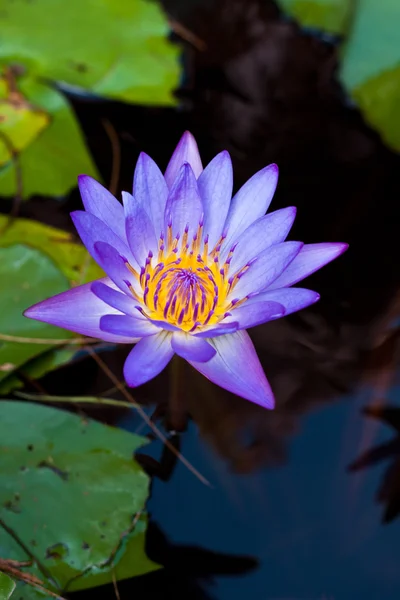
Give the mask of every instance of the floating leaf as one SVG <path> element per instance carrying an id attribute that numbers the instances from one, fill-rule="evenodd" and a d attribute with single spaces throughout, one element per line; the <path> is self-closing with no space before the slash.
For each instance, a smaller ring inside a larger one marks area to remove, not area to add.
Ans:
<path id="1" fill-rule="evenodd" d="M 2 286 L 0 297 L 0 332 L 7 335 L 32 338 L 63 339 L 72 337 L 71 333 L 44 323 L 25 318 L 22 313 L 29 306 L 45 298 L 61 292 L 68 288 L 68 280 L 47 256 L 36 250 L 23 245 L 14 245 L 7 248 L 0 248 L 0 280 L 8 284 Z M 14 370 L 53 346 L 45 345 L 0 341 L 0 382 Z"/>
<path id="2" fill-rule="evenodd" d="M 383 0 L 378 3 L 374 0 L 359 0 L 355 14 L 351 34 L 343 49 L 340 76 L 342 82 L 363 113 L 365 118 L 372 126 L 378 130 L 387 144 L 396 150 L 400 151 L 400 116 L 398 108 L 400 101 L 400 38 L 399 33 L 400 11 L 400 3 L 396 0 Z"/>
<path id="3" fill-rule="evenodd" d="M 15 219 L 11 222 L 8 217 L 0 215 L 0 247 L 7 247 L 17 244 L 23 244 L 38 250 L 43 254 L 48 256 L 68 279 L 70 284 L 74 285 L 88 282 L 103 276 L 104 274 L 82 245 L 73 242 L 70 234 L 55 228 L 47 226 L 37 222 L 25 219 Z M 7 357 L 7 349 L 11 344 L 7 344 L 3 352 L 0 340 L 0 376 L 0 394 L 7 394 L 12 390 L 23 385 L 20 379 L 12 374 L 16 366 L 24 365 L 21 371 L 24 376 L 35 379 L 56 368 L 70 361 L 77 352 L 77 347 L 53 348 L 37 345 L 31 347 L 31 353 L 26 358 L 25 351 L 25 344 L 16 343 L 11 345 L 22 359 L 17 364 Z M 30 305 L 47 297 L 46 289 L 41 290 L 38 280 L 35 299 L 30 300 L 31 296 L 28 289 L 21 303 L 16 306 L 15 319 L 19 314 L 24 330 L 29 327 L 29 323 L 35 324 L 22 316 L 22 311 Z M 56 329 L 36 322 L 36 328 L 32 334 L 17 334 L 11 323 L 10 330 L 13 335 L 20 335 L 30 337 L 49 337 L 46 332 Z M 0 307 L 5 306 L 13 289 L 4 290 L 5 298 L 0 292 Z M 59 337 L 64 338 L 74 337 L 70 332 L 64 332 L 58 329 Z M 2 324 L 0 316 L 0 333 L 7 333 Z M 3 319 L 8 320 L 6 311 Z M 25 366 L 24 356 L 28 362 Z"/>
<path id="4" fill-rule="evenodd" d="M 63 82 L 100 95 L 137 103 L 163 105 L 174 105 L 175 101 L 172 92 L 179 80 L 178 49 L 168 41 L 169 27 L 159 5 L 155 1 L 139 0 L 83 0 L 37 0 L 30 2 L 23 0 L 14 0 L 7 3 L 0 15 L 1 42 L 0 59 L 6 64 L 22 64 L 29 72 L 55 82 Z M 60 20 L 62 15 L 62 27 L 53 26 Z"/>
<path id="5" fill-rule="evenodd" d="M 85 173 L 99 179 L 99 175 L 86 146 L 79 126 L 67 101 L 61 93 L 45 84 L 28 77 L 21 77 L 18 81 L 18 88 L 22 101 L 35 107 L 35 111 L 42 111 L 50 116 L 51 122 L 19 156 L 18 163 L 21 172 L 22 194 L 26 199 L 34 194 L 63 196 L 76 184 L 77 175 Z M 14 196 L 17 191 L 17 166 L 14 160 L 0 169 L 0 193 L 5 196 Z M 0 123 L 0 132 L 7 134 L 7 130 L 3 130 L 4 124 Z"/>
<path id="6" fill-rule="evenodd" d="M 14 581 L 6 574 L 2 572 L 0 572 L 0 600 L 9 600 L 14 590 L 16 585 Z"/>
<path id="7" fill-rule="evenodd" d="M 13 159 L 14 152 L 20 152 L 32 143 L 39 134 L 49 123 L 49 116 L 44 112 L 30 105 L 21 98 L 16 99 L 9 98 L 0 100 L 0 130 L 2 134 L 0 137 L 0 167 L 4 165 Z"/>
<path id="8" fill-rule="evenodd" d="M 53 85 L 58 83 L 65 88 L 129 102 L 156 105 L 172 105 L 176 103 L 173 92 L 179 81 L 178 48 L 167 40 L 169 29 L 166 19 L 157 3 L 145 0 L 71 0 L 36 0 L 32 2 L 9 0 L 0 12 L 1 43 L 0 48 L 0 67 L 3 66 L 3 83 L 0 87 L 0 95 L 6 115 L 0 123 L 0 134 L 12 138 L 14 149 L 22 151 L 19 159 L 24 199 L 34 194 L 51 195 L 65 195 L 75 184 L 77 174 L 84 173 L 100 178 L 84 142 L 79 126 L 67 101 Z M 10 159 L 10 150 L 3 138 L 0 148 L 0 165 L 8 162 L 0 172 L 0 190 L 3 195 L 16 195 L 18 180 L 15 161 Z M 23 115 L 14 108 L 15 99 L 26 108 Z M 61 14 L 63 27 L 53 27 L 59 20 Z M 38 114 L 42 115 L 42 122 L 38 122 Z"/>
<path id="9" fill-rule="evenodd" d="M 277 0 L 282 9 L 298 21 L 302 26 L 313 29 L 321 30 L 333 34 L 343 35 L 347 29 L 354 0 Z"/>
<path id="10" fill-rule="evenodd" d="M 29 571 L 43 579 L 43 571 L 51 575 L 54 585 L 48 580 L 45 585 L 51 589 L 79 590 L 112 581 L 113 567 L 117 578 L 125 578 L 148 572 L 158 567 L 146 557 L 144 550 L 145 514 L 138 520 L 134 517 L 142 512 L 148 495 L 149 479 L 133 458 L 133 452 L 146 443 L 146 439 L 54 408 L 12 401 L 2 401 L 0 405 L 0 444 L 2 459 L 2 468 L 0 474 L 0 517 L 26 545 L 35 557 L 36 563 Z M 0 554 L 18 560 L 26 560 L 27 556 L 11 536 L 6 534 L 0 538 Z"/>
<path id="11" fill-rule="evenodd" d="M 71 234 L 56 228 L 48 226 L 36 221 L 19 218 L 10 222 L 8 216 L 0 215 L 0 248 L 21 243 L 39 250 L 48 256 L 68 279 L 71 285 L 81 284 L 104 276 L 103 272 L 90 256 L 84 246 L 73 241 Z"/>

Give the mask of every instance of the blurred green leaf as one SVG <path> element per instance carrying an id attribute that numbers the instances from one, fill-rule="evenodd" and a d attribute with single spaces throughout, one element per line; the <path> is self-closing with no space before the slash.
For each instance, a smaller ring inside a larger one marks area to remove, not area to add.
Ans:
<path id="1" fill-rule="evenodd" d="M 22 243 L 32 248 L 38 249 L 52 259 L 61 271 L 68 279 L 71 285 L 81 284 L 104 276 L 104 273 L 90 256 L 84 246 L 73 241 L 71 234 L 56 228 L 48 226 L 36 221 L 19 218 L 10 222 L 8 216 L 0 215 L 0 247 L 5 247 L 15 244 Z"/>
<path id="2" fill-rule="evenodd" d="M 3 134 L 0 137 L 0 167 L 4 165 L 13 159 L 13 152 L 20 152 L 32 143 L 32 142 L 49 123 L 49 116 L 44 112 L 36 109 L 23 101 L 16 101 L 14 102 L 4 99 L 0 101 L 0 130 Z"/>
<path id="3" fill-rule="evenodd" d="M 100 178 L 86 146 L 79 126 L 65 97 L 54 86 L 54 82 L 76 91 L 131 102 L 154 105 L 175 105 L 173 91 L 177 86 L 179 78 L 179 49 L 168 41 L 169 26 L 159 6 L 155 1 L 139 0 L 39 0 L 30 3 L 25 0 L 5 0 L 6 5 L 0 12 L 0 74 L 3 69 L 3 79 L 0 83 L 0 164 L 0 194 L 10 196 L 17 194 L 18 171 L 9 146 L 20 152 L 19 161 L 22 178 L 22 196 L 26 198 L 34 194 L 49 195 L 65 195 L 76 183 L 77 174 L 84 173 Z M 55 26 L 62 17 L 62 27 Z"/>
<path id="4" fill-rule="evenodd" d="M 379 131 L 386 143 L 396 150 L 400 151 L 400 115 L 399 111 L 400 97 L 400 37 L 399 33 L 400 13 L 400 3 L 396 0 L 382 0 L 378 3 L 374 0 L 359 0 L 355 14 L 351 34 L 342 51 L 342 61 L 340 73 L 341 81 L 363 113 L 366 120 Z"/>
<path id="5" fill-rule="evenodd" d="M 7 1 L 7 8 L 0 13 L 0 27 L 2 34 L 0 50 L 0 60 L 5 64 L 22 64 L 29 72 L 54 82 L 62 82 L 104 96 L 131 102 L 158 105 L 171 105 L 176 104 L 171 91 L 177 86 L 179 75 L 178 57 L 179 49 L 167 40 L 169 27 L 159 5 L 155 1 L 138 0 L 38 0 L 29 3 L 25 0 Z M 62 19 L 62 27 L 57 26 Z"/>
<path id="6" fill-rule="evenodd" d="M 21 136 L 22 126 L 8 131 L 7 121 L 0 122 L 0 133 L 5 134 L 15 149 L 24 148 L 18 158 L 23 199 L 35 194 L 63 196 L 76 184 L 77 175 L 85 173 L 99 179 L 99 175 L 86 146 L 79 126 L 67 101 L 61 93 L 45 84 L 28 77 L 22 77 L 18 82 L 21 103 L 28 104 L 33 107 L 25 118 L 32 120 L 35 114 L 47 114 L 51 124 L 40 132 L 31 144 L 26 146 L 26 137 Z M 0 193 L 5 196 L 14 196 L 17 192 L 17 166 L 13 159 L 0 169 Z"/>
<path id="7" fill-rule="evenodd" d="M 61 230 L 47 226 L 35 221 L 24 219 L 15 219 L 11 221 L 7 216 L 0 215 L 0 247 L 7 247 L 17 244 L 22 244 L 31 248 L 39 250 L 41 254 L 34 254 L 32 260 L 45 254 L 57 266 L 63 275 L 68 278 L 70 285 L 85 283 L 104 276 L 102 271 L 89 255 L 83 245 L 75 243 L 71 240 L 71 235 Z M 75 346 L 71 347 L 55 348 L 42 345 L 31 345 L 29 355 L 25 344 L 17 343 L 6 343 L 4 350 L 0 339 L 0 364 L 6 365 L 0 372 L 0 394 L 5 394 L 23 385 L 19 377 L 13 375 L 14 367 L 23 365 L 20 370 L 23 375 L 34 380 L 52 370 L 70 361 L 79 349 Z M 28 320 L 22 316 L 22 310 L 34 303 L 44 299 L 49 295 L 45 289 L 40 289 L 40 279 L 36 285 L 35 299 L 30 301 L 31 295 L 28 289 L 21 303 L 15 307 L 14 319 L 19 315 L 24 331 L 30 324 L 35 324 L 36 328 L 31 334 L 16 333 L 14 325 L 10 322 L 10 330 L 13 335 L 20 335 L 28 337 L 49 337 L 46 332 L 55 332 L 56 328 Z M 12 290 L 8 289 L 0 292 L 0 308 L 6 305 Z M 20 358 L 18 364 L 7 358 L 7 353 L 10 346 Z M 59 338 L 74 337 L 72 333 L 57 329 Z M 0 316 L 0 333 L 9 333 L 4 329 Z M 64 282 L 64 290 L 69 286 Z M 4 319 L 8 320 L 5 313 Z M 65 282 L 64 276 L 61 280 Z"/>
<path id="8" fill-rule="evenodd" d="M 68 280 L 47 256 L 36 250 L 23 245 L 14 245 L 7 248 L 0 248 L 0 280 L 8 284 L 2 286 L 0 297 L 0 333 L 8 335 L 21 337 L 55 339 L 64 339 L 72 337 L 72 333 L 63 330 L 40 322 L 29 319 L 23 316 L 23 311 L 31 305 L 53 295 L 68 289 Z M 29 360 L 54 346 L 48 345 L 0 341 L 0 381 Z"/>
<path id="9" fill-rule="evenodd" d="M 349 23 L 350 13 L 354 0 L 277 0 L 279 6 L 286 12 L 300 23 L 304 27 L 321 30 L 333 34 L 342 35 L 346 33 Z"/>
<path id="10" fill-rule="evenodd" d="M 2 572 L 0 572 L 0 600 L 9 600 L 14 590 L 16 585 L 14 581 L 6 574 Z"/>
<path id="11" fill-rule="evenodd" d="M 45 583 L 49 589 L 83 589 L 112 581 L 112 569 L 118 579 L 131 577 L 159 568 L 147 558 L 144 551 L 145 514 L 136 523 L 135 518 L 144 508 L 149 489 L 149 479 L 133 458 L 133 452 L 148 441 L 144 438 L 54 408 L 21 402 L 3 401 L 0 405 L 0 445 L 2 456 L 2 469 L 0 475 L 0 517 L 34 555 L 37 564 L 27 570 L 43 579 L 43 571 L 50 575 L 54 585 L 48 579 Z M 10 534 L 0 537 L 0 554 L 16 560 L 26 560 L 27 556 Z M 31 598 L 27 585 L 18 585 L 18 591 L 24 590 L 23 598 Z"/>

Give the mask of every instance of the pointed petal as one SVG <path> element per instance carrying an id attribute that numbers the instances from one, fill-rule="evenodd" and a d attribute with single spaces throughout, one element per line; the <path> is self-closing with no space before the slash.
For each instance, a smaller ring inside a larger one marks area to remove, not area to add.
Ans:
<path id="1" fill-rule="evenodd" d="M 137 162 L 135 170 L 133 188 L 133 194 L 135 198 L 148 212 L 153 224 L 156 237 L 159 238 L 164 227 L 164 215 L 165 207 L 168 195 L 168 188 L 164 177 L 161 171 L 155 162 L 146 153 L 141 153 Z"/>
<path id="2" fill-rule="evenodd" d="M 119 288 L 126 294 L 130 293 L 129 286 L 132 286 L 135 291 L 140 291 L 140 287 L 137 280 L 128 268 L 126 258 L 120 255 L 118 251 L 109 244 L 102 242 L 97 242 L 94 248 L 96 261 L 115 284 Z"/>
<path id="3" fill-rule="evenodd" d="M 223 228 L 229 209 L 232 196 L 233 180 L 233 173 L 231 160 L 228 151 L 223 151 L 214 158 L 207 166 L 201 174 L 198 180 L 198 187 L 202 201 L 204 212 L 204 235 L 208 235 L 209 248 L 213 249 L 221 236 Z"/>
<path id="4" fill-rule="evenodd" d="M 136 318 L 143 319 L 145 318 L 140 312 L 137 307 L 139 303 L 129 294 L 122 293 L 114 288 L 104 284 L 101 279 L 93 282 L 91 288 L 92 292 L 101 300 L 118 311 Z"/>
<path id="5" fill-rule="evenodd" d="M 261 366 L 251 339 L 245 331 L 241 330 L 235 333 L 215 338 L 211 342 L 218 353 L 211 360 L 205 363 L 189 361 L 191 365 L 211 381 L 233 393 L 262 406 L 269 409 L 274 409 L 274 399 L 272 391 Z"/>
<path id="6" fill-rule="evenodd" d="M 95 242 L 104 242 L 109 244 L 117 250 L 121 254 L 126 257 L 134 268 L 139 268 L 127 244 L 114 232 L 104 223 L 97 217 L 85 211 L 73 211 L 71 216 L 78 233 L 83 243 L 93 258 L 97 261 L 97 257 L 94 248 Z"/>
<path id="7" fill-rule="evenodd" d="M 120 336 L 128 337 L 133 336 L 136 338 L 149 336 L 160 332 L 160 329 L 154 325 L 147 319 L 139 319 L 125 315 L 116 315 L 108 314 L 100 318 L 100 329 L 103 331 Z"/>
<path id="8" fill-rule="evenodd" d="M 275 302 L 281 304 L 285 309 L 284 317 L 294 312 L 296 312 L 313 304 L 319 300 L 320 296 L 317 292 L 311 290 L 300 288 L 279 288 L 279 289 L 263 292 L 250 297 L 243 306 L 243 308 L 254 304 L 258 304 L 264 302 Z M 235 318 L 236 310 L 232 310 L 232 317 Z M 237 310 L 240 310 L 240 306 Z"/>
<path id="9" fill-rule="evenodd" d="M 257 257 L 250 265 L 248 269 L 240 278 L 238 282 L 230 294 L 230 299 L 237 298 L 242 298 L 250 294 L 256 293 L 263 290 L 273 283 L 294 259 L 304 245 L 300 242 L 284 242 L 275 245 L 261 253 Z"/>
<path id="10" fill-rule="evenodd" d="M 226 244 L 232 244 L 244 230 L 256 220 L 265 214 L 272 200 L 277 185 L 278 177 L 278 165 L 272 164 L 263 169 L 254 175 L 251 179 L 246 182 L 233 198 L 224 228 L 226 235 Z"/>
<path id="11" fill-rule="evenodd" d="M 181 138 L 170 160 L 165 173 L 165 178 L 168 188 L 171 189 L 181 168 L 184 163 L 189 163 L 192 169 L 196 179 L 199 177 L 203 169 L 196 141 L 190 132 L 186 131 Z"/>
<path id="12" fill-rule="evenodd" d="M 234 249 L 232 258 L 230 264 L 230 271 L 235 272 L 248 261 L 254 258 L 262 252 L 273 245 L 283 242 L 288 234 L 296 216 L 296 209 L 293 207 L 288 207 L 269 214 L 262 217 L 250 225 L 239 237 L 233 245 Z M 226 250 L 222 252 L 222 263 L 232 246 L 227 247 L 224 245 Z"/>
<path id="13" fill-rule="evenodd" d="M 277 278 L 270 287 L 273 289 L 290 286 L 298 282 L 307 277 L 339 256 L 348 249 L 348 244 L 342 243 L 319 243 L 304 245 L 302 249 L 298 255 L 278 279 Z"/>
<path id="14" fill-rule="evenodd" d="M 124 215 L 123 207 L 112 194 L 92 177 L 85 175 L 78 176 L 78 184 L 84 206 L 86 211 L 100 219 L 104 223 L 122 240 L 126 242 Z"/>
<path id="15" fill-rule="evenodd" d="M 286 313 L 283 305 L 272 301 L 263 301 L 250 304 L 246 303 L 236 309 L 232 310 L 232 315 L 224 320 L 223 323 L 233 321 L 238 322 L 239 326 L 238 329 L 245 329 L 256 326 L 263 323 L 280 318 Z"/>
<path id="16" fill-rule="evenodd" d="M 138 264 L 144 267 L 146 259 L 149 255 L 149 251 L 153 254 L 157 254 L 158 245 L 152 221 L 142 204 L 137 201 L 130 193 L 122 192 L 126 218 L 126 234 L 129 246 Z"/>
<path id="17" fill-rule="evenodd" d="M 179 327 L 172 325 L 172 324 L 165 321 L 164 320 L 150 319 L 150 322 L 159 327 L 167 331 L 174 332 L 178 332 L 182 331 Z"/>
<path id="18" fill-rule="evenodd" d="M 193 336 L 189 334 L 185 334 L 183 331 L 179 333 L 174 333 L 172 337 L 172 347 L 176 354 L 189 361 L 207 362 L 209 360 L 216 354 L 216 350 L 205 340 Z"/>
<path id="19" fill-rule="evenodd" d="M 150 380 L 160 373 L 170 361 L 174 353 L 171 344 L 171 333 L 163 331 L 159 334 L 143 338 L 132 350 L 128 356 L 124 365 L 124 377 L 127 383 L 131 387 L 136 387 Z"/>
<path id="20" fill-rule="evenodd" d="M 182 167 L 175 183 L 169 194 L 166 205 L 165 214 L 165 232 L 171 225 L 173 238 L 178 234 L 182 237 L 186 227 L 189 227 L 189 239 L 192 239 L 197 230 L 203 214 L 203 209 L 196 180 L 189 164 L 185 163 Z"/>
<path id="21" fill-rule="evenodd" d="M 123 343 L 134 343 L 138 340 L 132 336 L 127 337 L 123 337 L 104 332 L 100 328 L 100 318 L 106 314 L 117 314 L 118 311 L 106 304 L 95 296 L 91 290 L 92 282 L 78 286 L 41 302 L 31 307 L 24 312 L 25 316 L 33 319 L 51 324 L 87 336 L 101 339 L 105 341 Z M 97 281 L 111 285 L 113 284 L 106 278 Z"/>
<path id="22" fill-rule="evenodd" d="M 228 323 L 224 322 L 221 322 L 207 329 L 194 334 L 197 338 L 211 338 L 235 332 L 239 327 L 239 323 L 233 320 Z"/>

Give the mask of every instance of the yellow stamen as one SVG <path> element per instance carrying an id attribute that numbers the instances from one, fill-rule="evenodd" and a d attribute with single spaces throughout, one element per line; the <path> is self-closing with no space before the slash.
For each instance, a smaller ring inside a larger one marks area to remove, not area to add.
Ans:
<path id="1" fill-rule="evenodd" d="M 168 226 L 166 247 L 162 237 L 159 242 L 157 262 L 150 251 L 139 276 L 128 263 L 128 270 L 135 275 L 141 285 L 141 297 L 130 284 L 129 288 L 134 298 L 145 304 L 146 309 L 140 311 L 148 318 L 173 325 L 184 331 L 201 331 L 202 328 L 219 323 L 230 309 L 243 303 L 246 299 L 231 301 L 228 297 L 242 275 L 248 269 L 247 265 L 231 277 L 227 277 L 234 248 L 229 253 L 221 267 L 219 254 L 224 240 L 222 235 L 210 254 L 208 250 L 208 236 L 205 237 L 202 250 L 203 225 L 200 224 L 189 245 L 189 227 L 185 228 L 181 240 L 178 234 L 173 240 L 172 227 Z"/>

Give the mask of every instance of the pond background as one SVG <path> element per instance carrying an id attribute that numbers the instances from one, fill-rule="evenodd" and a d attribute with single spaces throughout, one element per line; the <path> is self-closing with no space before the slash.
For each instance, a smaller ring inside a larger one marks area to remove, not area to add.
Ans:
<path id="1" fill-rule="evenodd" d="M 389 448 L 377 466 L 350 473 L 348 467 L 365 451 L 393 439 L 397 433 L 382 421 L 361 415 L 365 406 L 399 405 L 399 255 L 398 246 L 400 160 L 364 122 L 335 79 L 338 57 L 334 40 L 307 34 L 282 16 L 272 3 L 259 0 L 194 1 L 164 2 L 169 13 L 207 44 L 203 52 L 185 44 L 179 108 L 152 108 L 92 100 L 69 95 L 104 181 L 111 178 L 112 152 L 101 120 L 108 119 L 116 130 L 121 146 L 120 190 L 131 188 L 133 168 L 140 151 L 148 152 L 163 169 L 182 132 L 187 129 L 195 135 L 205 164 L 223 148 L 232 154 L 236 190 L 261 167 L 275 161 L 280 167 L 280 180 L 271 210 L 294 204 L 299 210 L 290 237 L 307 242 L 342 241 L 350 243 L 348 253 L 307 280 L 307 286 L 322 294 L 319 304 L 291 317 L 256 328 L 250 332 L 277 399 L 277 409 L 271 413 L 220 390 L 187 368 L 183 372 L 178 402 L 168 408 L 168 370 L 134 393 L 151 414 L 157 404 L 167 416 L 166 430 L 183 430 L 173 438 L 186 458 L 210 481 L 212 487 L 205 486 L 179 462 L 172 466 L 167 481 L 154 477 L 148 508 L 151 518 L 147 550 L 150 558 L 165 565 L 164 570 L 119 584 L 121 597 L 234 600 L 397 600 L 400 596 L 399 545 L 400 480 L 399 447 Z M 43 378 L 43 388 L 54 394 L 95 395 L 111 386 L 92 360 L 85 358 Z M 61 201 L 36 197 L 21 207 L 20 214 L 71 231 L 70 211 L 81 207 L 77 190 Z M 140 417 L 104 410 L 94 414 L 134 432 L 141 427 Z M 128 348 L 102 354 L 115 373 L 120 373 Z M 113 597 L 112 587 L 84 592 L 85 597 Z M 145 452 L 159 459 L 162 445 L 156 440 Z"/>

